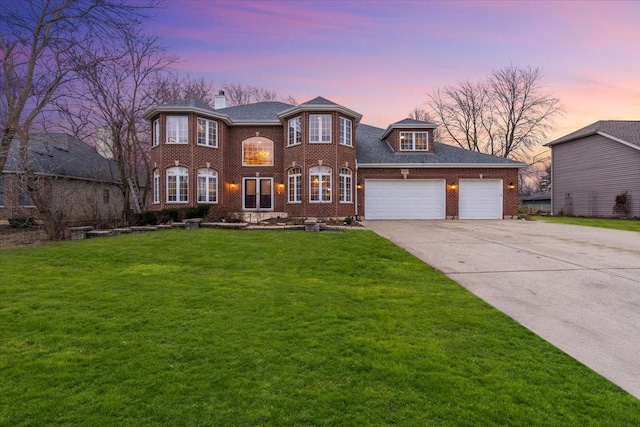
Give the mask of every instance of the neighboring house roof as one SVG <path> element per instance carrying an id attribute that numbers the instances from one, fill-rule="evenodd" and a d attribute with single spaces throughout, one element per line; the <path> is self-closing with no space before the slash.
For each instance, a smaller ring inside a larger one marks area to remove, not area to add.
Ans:
<path id="1" fill-rule="evenodd" d="M 116 163 L 101 156 L 96 149 L 69 135 L 62 133 L 53 133 L 49 134 L 31 134 L 28 150 L 28 159 L 35 173 L 70 178 L 116 183 L 120 182 L 118 171 Z M 19 154 L 19 141 L 15 138 L 11 144 L 7 160 L 3 169 L 3 173 L 21 173 L 24 169 Z"/>
<path id="2" fill-rule="evenodd" d="M 551 199 L 551 191 L 543 191 L 541 192 L 534 193 L 532 194 L 527 196 L 523 196 L 520 201 L 550 201 Z"/>
<path id="3" fill-rule="evenodd" d="M 610 120 L 601 120 L 546 144 L 545 145 L 550 147 L 582 138 L 594 135 L 600 135 L 640 150 L 640 121 Z"/>
<path id="4" fill-rule="evenodd" d="M 525 164 L 501 157 L 493 156 L 453 146 L 434 142 L 434 153 L 402 152 L 394 152 L 390 145 L 384 138 L 387 132 L 381 128 L 360 124 L 356 131 L 356 156 L 359 167 L 416 167 L 431 168 L 454 167 L 486 167 L 515 168 L 526 167 Z"/>

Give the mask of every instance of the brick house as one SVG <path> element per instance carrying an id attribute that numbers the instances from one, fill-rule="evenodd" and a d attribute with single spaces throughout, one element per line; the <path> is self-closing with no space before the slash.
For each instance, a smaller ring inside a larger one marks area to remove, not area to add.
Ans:
<path id="1" fill-rule="evenodd" d="M 191 99 L 155 107 L 144 116 L 152 123 L 152 144 L 151 153 L 153 193 L 151 209 L 157 210 L 215 203 L 229 211 L 242 212 L 247 218 L 284 217 L 358 217 L 366 219 L 407 219 L 484 218 L 499 219 L 517 216 L 518 171 L 524 164 L 432 141 L 436 124 L 407 119 L 391 124 L 385 130 L 360 123 L 362 114 L 320 97 L 295 106 L 279 102 L 264 102 L 228 108 L 225 93 L 219 92 L 213 108 Z"/>
<path id="2" fill-rule="evenodd" d="M 103 224 L 121 218 L 123 206 L 123 197 L 119 185 L 118 173 L 114 162 L 103 157 L 94 148 L 71 136 L 63 133 L 31 134 L 28 148 L 27 157 L 42 189 L 53 212 L 68 223 L 84 223 Z M 38 211 L 28 192 L 22 175 L 23 167 L 19 154 L 19 140 L 12 140 L 7 161 L 0 175 L 0 222 L 15 217 L 30 217 L 38 219 Z"/>

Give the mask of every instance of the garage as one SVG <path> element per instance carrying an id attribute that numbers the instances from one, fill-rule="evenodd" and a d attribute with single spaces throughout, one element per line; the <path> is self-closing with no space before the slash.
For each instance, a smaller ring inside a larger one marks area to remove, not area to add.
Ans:
<path id="1" fill-rule="evenodd" d="M 503 219 L 503 184 L 502 180 L 475 179 L 461 179 L 459 182 L 459 219 Z"/>
<path id="2" fill-rule="evenodd" d="M 365 219 L 369 220 L 380 219 L 445 219 L 446 189 L 444 180 L 420 180 L 416 179 L 388 180 L 367 179 L 365 183 Z"/>

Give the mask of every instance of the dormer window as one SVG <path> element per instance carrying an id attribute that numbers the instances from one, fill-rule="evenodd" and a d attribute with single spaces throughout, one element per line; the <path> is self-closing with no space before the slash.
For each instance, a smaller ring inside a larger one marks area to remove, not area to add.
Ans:
<path id="1" fill-rule="evenodd" d="M 330 114 L 310 114 L 309 119 L 309 143 L 331 143 L 331 129 L 332 127 L 331 122 L 332 122 Z"/>
<path id="2" fill-rule="evenodd" d="M 428 132 L 400 132 L 400 151 L 428 151 Z"/>

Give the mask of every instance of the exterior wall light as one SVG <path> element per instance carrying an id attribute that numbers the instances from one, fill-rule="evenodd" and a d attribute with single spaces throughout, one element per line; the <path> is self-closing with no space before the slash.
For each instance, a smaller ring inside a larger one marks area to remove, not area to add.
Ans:
<path id="1" fill-rule="evenodd" d="M 360 181 L 359 183 L 357 183 L 356 187 L 359 191 L 360 190 L 363 188 L 363 185 Z"/>
<path id="2" fill-rule="evenodd" d="M 509 182 L 508 187 L 510 189 L 514 189 L 515 187 L 516 186 L 512 183 L 514 182 Z"/>
<path id="3" fill-rule="evenodd" d="M 451 182 L 449 185 L 450 189 L 452 190 L 456 190 L 457 186 L 457 185 L 455 182 Z"/>
<path id="4" fill-rule="evenodd" d="M 238 184 L 235 182 L 229 182 L 228 184 L 230 189 L 235 190 L 237 188 Z"/>

